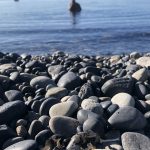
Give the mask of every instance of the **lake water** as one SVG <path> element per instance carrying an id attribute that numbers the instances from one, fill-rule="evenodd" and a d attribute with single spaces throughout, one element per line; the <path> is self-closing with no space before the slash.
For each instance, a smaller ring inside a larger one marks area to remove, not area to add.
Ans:
<path id="1" fill-rule="evenodd" d="M 82 12 L 74 16 L 68 10 L 69 0 L 20 0 L 19 2 L 15 2 L 12 0 L 0 0 L 0 51 L 5 52 L 12 52 L 36 54 L 43 54 L 50 53 L 57 50 L 61 50 L 70 53 L 94 55 L 105 54 L 113 54 L 128 53 L 132 51 L 146 52 L 150 51 L 150 0 L 78 0 L 82 8 Z"/>

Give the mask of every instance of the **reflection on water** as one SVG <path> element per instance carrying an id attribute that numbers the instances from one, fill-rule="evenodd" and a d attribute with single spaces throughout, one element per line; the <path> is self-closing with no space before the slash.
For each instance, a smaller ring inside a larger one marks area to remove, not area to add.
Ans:
<path id="1" fill-rule="evenodd" d="M 74 25 L 78 24 L 80 17 L 80 12 L 70 12 L 71 20 L 73 25 Z"/>

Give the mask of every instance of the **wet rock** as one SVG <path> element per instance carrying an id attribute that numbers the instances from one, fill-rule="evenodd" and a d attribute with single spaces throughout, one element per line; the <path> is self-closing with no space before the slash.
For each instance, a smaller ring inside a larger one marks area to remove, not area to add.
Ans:
<path id="1" fill-rule="evenodd" d="M 0 107 L 0 124 L 12 123 L 11 122 L 11 121 L 16 120 L 22 117 L 26 114 L 27 109 L 25 105 L 22 101 L 14 101 L 12 102 L 8 102 L 4 104 L 1 106 Z"/>
<path id="2" fill-rule="evenodd" d="M 70 137 L 74 135 L 75 133 L 76 135 L 76 128 L 78 127 L 79 123 L 77 120 L 69 117 L 63 116 L 57 116 L 55 117 L 54 117 L 50 119 L 50 123 L 49 124 L 50 128 L 54 134 L 58 134 L 62 136 L 68 138 L 66 137 Z"/>
<path id="3" fill-rule="evenodd" d="M 69 73 L 64 74 L 59 80 L 57 84 L 59 87 L 63 87 L 68 89 L 71 90 L 72 90 L 77 87 L 80 86 L 81 82 L 81 80 L 76 74 L 72 72 L 67 72 Z"/>
<path id="4" fill-rule="evenodd" d="M 58 87 L 55 87 L 51 88 L 47 91 L 45 96 L 46 98 L 50 97 L 54 97 L 60 99 L 68 94 L 68 90 L 66 88 Z"/>
<path id="5" fill-rule="evenodd" d="M 8 100 L 8 101 L 12 101 L 19 100 L 23 101 L 23 95 L 20 91 L 14 90 L 10 90 L 8 91 L 7 92 L 6 90 L 5 95 Z"/>
<path id="6" fill-rule="evenodd" d="M 119 93 L 115 95 L 114 95 L 111 100 L 112 103 L 115 104 L 116 104 L 120 107 L 126 106 L 130 106 L 134 107 L 135 103 L 135 101 L 133 97 L 127 93 Z"/>
<path id="7" fill-rule="evenodd" d="M 124 150 L 150 150 L 150 139 L 146 136 L 139 133 L 133 132 L 126 132 L 121 136 L 122 142 L 122 143 Z"/>
<path id="8" fill-rule="evenodd" d="M 59 116 L 70 116 L 68 117 L 72 116 L 73 113 L 77 110 L 78 106 L 78 104 L 72 101 L 66 101 L 68 102 L 59 103 L 54 105 L 50 108 L 49 113 L 50 117 Z"/>
<path id="9" fill-rule="evenodd" d="M 25 140 L 14 144 L 10 146 L 3 150 L 38 150 L 39 149 L 37 143 L 33 140 Z"/>
<path id="10" fill-rule="evenodd" d="M 131 78 L 115 78 L 117 79 L 112 79 L 105 82 L 101 89 L 104 94 L 111 97 L 118 93 L 124 92 L 125 93 L 130 93 L 128 94 L 132 93 L 133 87 L 133 79 Z"/>
<path id="11" fill-rule="evenodd" d="M 128 106 L 124 107 L 122 107 L 117 110 L 108 120 L 108 121 L 110 124 L 112 128 L 128 131 L 131 131 L 143 129 L 146 125 L 147 124 L 146 119 L 145 119 L 143 114 L 138 110 L 135 108 Z M 139 123 L 140 121 L 140 125 Z"/>

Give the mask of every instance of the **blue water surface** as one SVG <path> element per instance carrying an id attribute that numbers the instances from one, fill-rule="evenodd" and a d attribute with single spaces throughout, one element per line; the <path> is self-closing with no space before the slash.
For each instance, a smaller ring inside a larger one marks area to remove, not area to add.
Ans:
<path id="1" fill-rule="evenodd" d="M 61 50 L 69 53 L 78 54 L 96 55 L 105 54 L 115 54 L 128 53 L 132 51 L 146 52 L 150 51 L 150 0 L 78 0 L 82 8 L 81 14 L 72 15 L 68 10 L 69 0 L 19 0 L 19 2 L 15 2 L 14 0 L 0 0 L 0 51 L 6 52 L 28 53 L 37 55 L 41 54 L 51 53 L 57 50 Z"/>

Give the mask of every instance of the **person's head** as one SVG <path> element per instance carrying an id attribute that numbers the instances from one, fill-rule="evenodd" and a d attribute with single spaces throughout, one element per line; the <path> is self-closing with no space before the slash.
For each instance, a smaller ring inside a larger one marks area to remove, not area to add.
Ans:
<path id="1" fill-rule="evenodd" d="M 75 3 L 75 0 L 72 0 L 72 3 Z"/>

